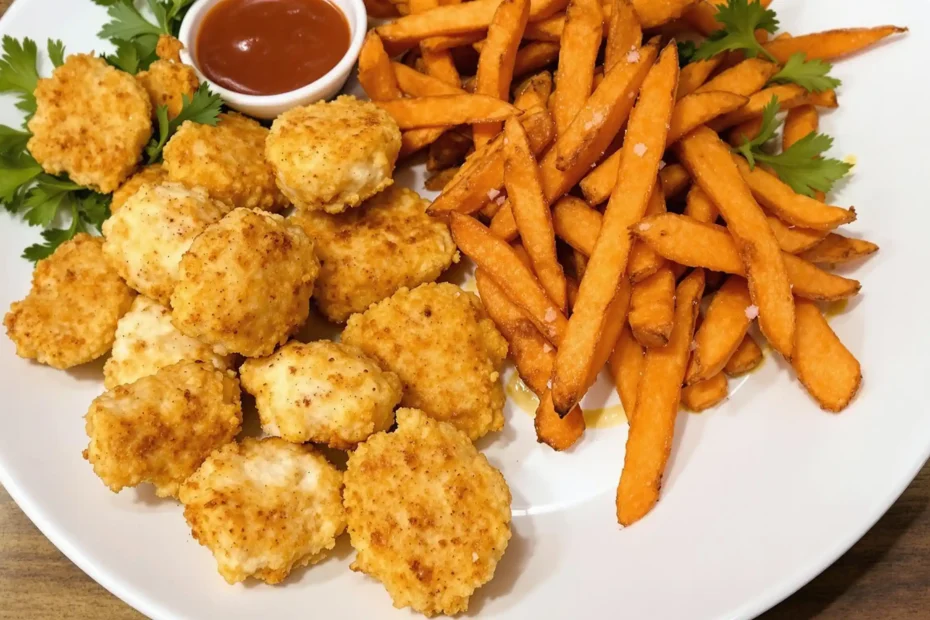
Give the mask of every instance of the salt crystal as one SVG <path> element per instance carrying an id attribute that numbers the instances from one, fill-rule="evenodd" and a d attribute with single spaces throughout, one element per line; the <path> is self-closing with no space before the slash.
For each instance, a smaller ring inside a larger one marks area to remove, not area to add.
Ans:
<path id="1" fill-rule="evenodd" d="M 546 385 L 548 387 L 546 388 L 551 390 L 552 386 L 552 381 L 553 380 L 549 379 Z"/>
<path id="2" fill-rule="evenodd" d="M 501 195 L 496 198 L 494 202 L 499 206 L 503 205 L 506 199 L 506 196 Z"/>
<path id="3" fill-rule="evenodd" d="M 554 308 L 550 307 L 545 311 L 544 319 L 548 324 L 556 320 L 557 314 Z"/>
<path id="4" fill-rule="evenodd" d="M 664 160 L 660 160 L 659 164 L 658 165 L 658 170 L 662 170 L 666 167 L 666 163 Z"/>
<path id="5" fill-rule="evenodd" d="M 477 562 L 479 558 L 478 554 L 475 551 L 474 553 L 473 551 L 472 556 L 473 563 L 477 563 Z"/>
<path id="6" fill-rule="evenodd" d="M 647 222 L 643 222 L 639 224 L 639 229 L 644 232 L 649 230 L 651 227 L 651 223 Z"/>
<path id="7" fill-rule="evenodd" d="M 648 148 L 644 143 L 638 143 L 634 145 L 633 150 L 634 154 L 639 157 L 643 157 L 647 152 Z"/>
<path id="8" fill-rule="evenodd" d="M 696 350 L 698 347 L 698 343 L 697 345 L 696 341 L 692 340 L 689 346 L 689 350 L 692 351 Z"/>
<path id="9" fill-rule="evenodd" d="M 639 51 L 634 48 L 627 54 L 626 59 L 628 63 L 637 63 L 640 59 L 640 55 Z"/>
<path id="10" fill-rule="evenodd" d="M 500 194 L 499 190 L 495 189 L 490 189 L 487 194 L 488 199 L 494 201 Z"/>
<path id="11" fill-rule="evenodd" d="M 543 351 L 544 353 L 548 353 L 552 351 L 553 347 L 549 344 L 548 343 L 544 343 L 543 347 Z"/>
<path id="12" fill-rule="evenodd" d="M 752 320 L 759 316 L 759 310 L 758 306 L 754 305 L 749 305 L 745 310 L 745 315 L 747 319 Z"/>

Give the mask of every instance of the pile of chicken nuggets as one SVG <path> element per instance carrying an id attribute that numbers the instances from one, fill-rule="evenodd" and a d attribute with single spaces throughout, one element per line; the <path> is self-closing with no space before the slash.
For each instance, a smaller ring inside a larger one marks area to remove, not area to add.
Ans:
<path id="1" fill-rule="evenodd" d="M 504 478 L 471 443 L 503 425 L 504 396 L 499 375 L 508 347 L 476 296 L 437 278 L 460 258 L 446 223 L 426 215 L 428 203 L 413 191 L 391 186 L 402 137 L 394 120 L 377 106 L 348 96 L 287 111 L 268 128 L 245 116 L 224 112 L 215 127 L 185 121 L 165 146 L 163 163 L 139 167 L 143 148 L 151 135 L 153 110 L 163 104 L 176 116 L 182 99 L 198 88 L 196 74 L 177 60 L 177 46 L 165 38 L 153 67 L 133 78 L 92 55 L 74 55 L 38 85 L 29 151 L 45 170 L 114 196 L 102 238 L 80 233 L 37 264 L 28 296 L 12 305 L 3 322 L 19 356 L 63 370 L 104 357 L 104 392 L 91 403 L 85 418 L 89 443 L 83 454 L 103 483 L 114 492 L 148 482 L 159 496 L 180 500 L 194 537 L 214 554 L 220 574 L 231 584 L 251 577 L 278 584 L 295 568 L 322 560 L 346 529 L 358 554 L 352 567 L 382 582 L 396 604 L 430 615 L 464 611 L 474 590 L 491 579 L 510 538 L 511 496 Z M 329 322 L 346 326 L 340 342 L 295 340 L 311 313 L 312 302 Z M 242 438 L 243 390 L 252 396 L 265 438 Z M 351 452 L 343 472 L 317 446 Z"/>

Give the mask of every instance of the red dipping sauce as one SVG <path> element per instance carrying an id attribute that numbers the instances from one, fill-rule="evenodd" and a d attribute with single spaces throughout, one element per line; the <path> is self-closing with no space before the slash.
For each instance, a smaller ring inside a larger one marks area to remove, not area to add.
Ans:
<path id="1" fill-rule="evenodd" d="M 272 95 L 288 92 L 305 86 L 325 75 L 344 57 L 350 47 L 350 31 L 347 19 L 340 9 L 325 0 L 222 0 L 206 13 L 202 21 L 195 44 L 195 54 L 198 66 L 205 76 L 215 83 L 235 92 L 251 95 Z"/>

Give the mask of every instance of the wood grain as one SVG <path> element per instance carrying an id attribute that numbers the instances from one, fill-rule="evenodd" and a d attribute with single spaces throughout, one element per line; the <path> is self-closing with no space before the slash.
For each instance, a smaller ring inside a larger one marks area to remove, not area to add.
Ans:
<path id="1" fill-rule="evenodd" d="M 762 616 L 763 620 L 795 620 L 800 618 L 886 620 L 927 618 L 930 613 L 930 516 L 926 509 L 930 498 L 930 468 L 928 464 L 883 518 L 853 548 L 807 586 Z M 32 620 L 48 618 L 134 620 L 142 617 L 88 577 L 57 550 L 32 524 L 0 486 L 0 619 Z M 0 16 L 8 8 L 13 0 L 0 0 Z"/>

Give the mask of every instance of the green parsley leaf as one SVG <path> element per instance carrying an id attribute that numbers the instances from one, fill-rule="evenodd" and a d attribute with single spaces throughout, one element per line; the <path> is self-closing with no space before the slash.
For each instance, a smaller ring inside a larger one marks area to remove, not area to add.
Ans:
<path id="1" fill-rule="evenodd" d="M 110 208 L 111 196 L 105 195 L 93 192 L 81 199 L 77 206 L 82 220 L 90 224 L 99 230 L 104 222 L 111 215 Z"/>
<path id="2" fill-rule="evenodd" d="M 695 53 L 694 60 L 706 60 L 722 52 L 742 50 L 749 59 L 761 55 L 773 61 L 775 60 L 755 38 L 755 31 L 761 29 L 772 34 L 778 29 L 778 22 L 775 12 L 764 7 L 756 0 L 728 0 L 727 4 L 718 6 L 716 19 L 723 27 L 711 34 Z"/>
<path id="3" fill-rule="evenodd" d="M 91 0 L 96 4 L 100 6 L 107 7 L 111 6 L 123 0 Z"/>
<path id="4" fill-rule="evenodd" d="M 0 156 L 9 156 L 19 154 L 25 150 L 28 141 L 31 137 L 31 132 L 14 129 L 4 125 L 0 125 Z"/>
<path id="5" fill-rule="evenodd" d="M 206 84 L 202 83 L 191 99 L 186 95 L 182 96 L 183 106 L 177 117 L 169 121 L 166 107 L 160 105 L 156 112 L 158 127 L 158 137 L 153 137 L 145 149 L 151 164 L 159 161 L 164 146 L 180 125 L 186 121 L 215 126 L 222 108 L 222 101 L 220 97 L 210 91 Z"/>
<path id="6" fill-rule="evenodd" d="M 107 12 L 112 20 L 104 25 L 98 34 L 99 38 L 124 40 L 128 41 L 140 36 L 149 35 L 157 37 L 162 34 L 167 34 L 167 30 L 163 30 L 145 19 L 135 7 L 131 0 L 120 0 L 108 6 Z"/>
<path id="7" fill-rule="evenodd" d="M 65 51 L 65 47 L 62 41 L 49 39 L 47 42 L 47 50 L 50 58 L 53 64 L 56 68 L 64 64 Z"/>
<path id="8" fill-rule="evenodd" d="M 71 204 L 71 225 L 66 229 L 49 229 L 42 231 L 41 235 L 45 243 L 35 244 L 26 248 L 21 256 L 33 263 L 48 257 L 63 243 L 73 238 L 82 229 L 80 217 L 77 214 L 75 206 Z"/>
<path id="9" fill-rule="evenodd" d="M 780 71 L 770 81 L 777 83 L 794 83 L 799 85 L 811 92 L 821 92 L 834 89 L 841 84 L 840 80 L 827 75 L 832 68 L 832 64 L 816 59 L 808 61 L 803 53 L 796 53 L 791 56 Z"/>
<path id="10" fill-rule="evenodd" d="M 9 207 L 14 203 L 18 203 L 25 186 L 29 184 L 42 173 L 42 168 L 33 158 L 23 151 L 0 158 L 0 202 Z"/>
<path id="11" fill-rule="evenodd" d="M 166 7 L 168 21 L 171 26 L 172 34 L 176 36 L 180 28 L 180 24 L 194 0 L 163 0 L 162 5 L 163 3 Z"/>
<path id="12" fill-rule="evenodd" d="M 0 57 L 0 92 L 8 92 L 15 93 L 19 100 L 15 106 L 25 112 L 28 120 L 36 110 L 36 102 L 34 94 L 38 79 L 37 64 L 37 50 L 36 43 L 27 37 L 21 42 L 7 35 L 3 37 L 2 44 L 3 53 Z"/>
<path id="13" fill-rule="evenodd" d="M 680 67 L 683 67 L 693 61 L 697 48 L 697 47 L 694 41 L 687 40 L 685 41 L 677 41 L 678 54 Z"/>
<path id="14" fill-rule="evenodd" d="M 133 75 L 139 72 L 141 63 L 140 54 L 140 50 L 134 41 L 129 41 L 116 39 L 113 42 L 117 49 L 117 53 L 110 55 L 105 55 L 104 58 L 109 65 Z"/>
<path id="15" fill-rule="evenodd" d="M 156 23 L 162 32 L 166 33 L 170 33 L 170 26 L 168 22 L 168 17 L 167 12 L 168 8 L 164 2 L 160 2 L 157 0 L 147 0 L 147 4 L 150 10 L 155 17 Z"/>
<path id="16" fill-rule="evenodd" d="M 743 143 L 735 149 L 746 158 L 752 168 L 755 166 L 755 152 L 763 148 L 774 136 L 780 124 L 776 118 L 780 108 L 778 97 L 773 96 L 769 103 L 763 108 L 762 121 L 759 133 L 756 137 L 751 140 L 746 135 L 742 135 Z"/>

